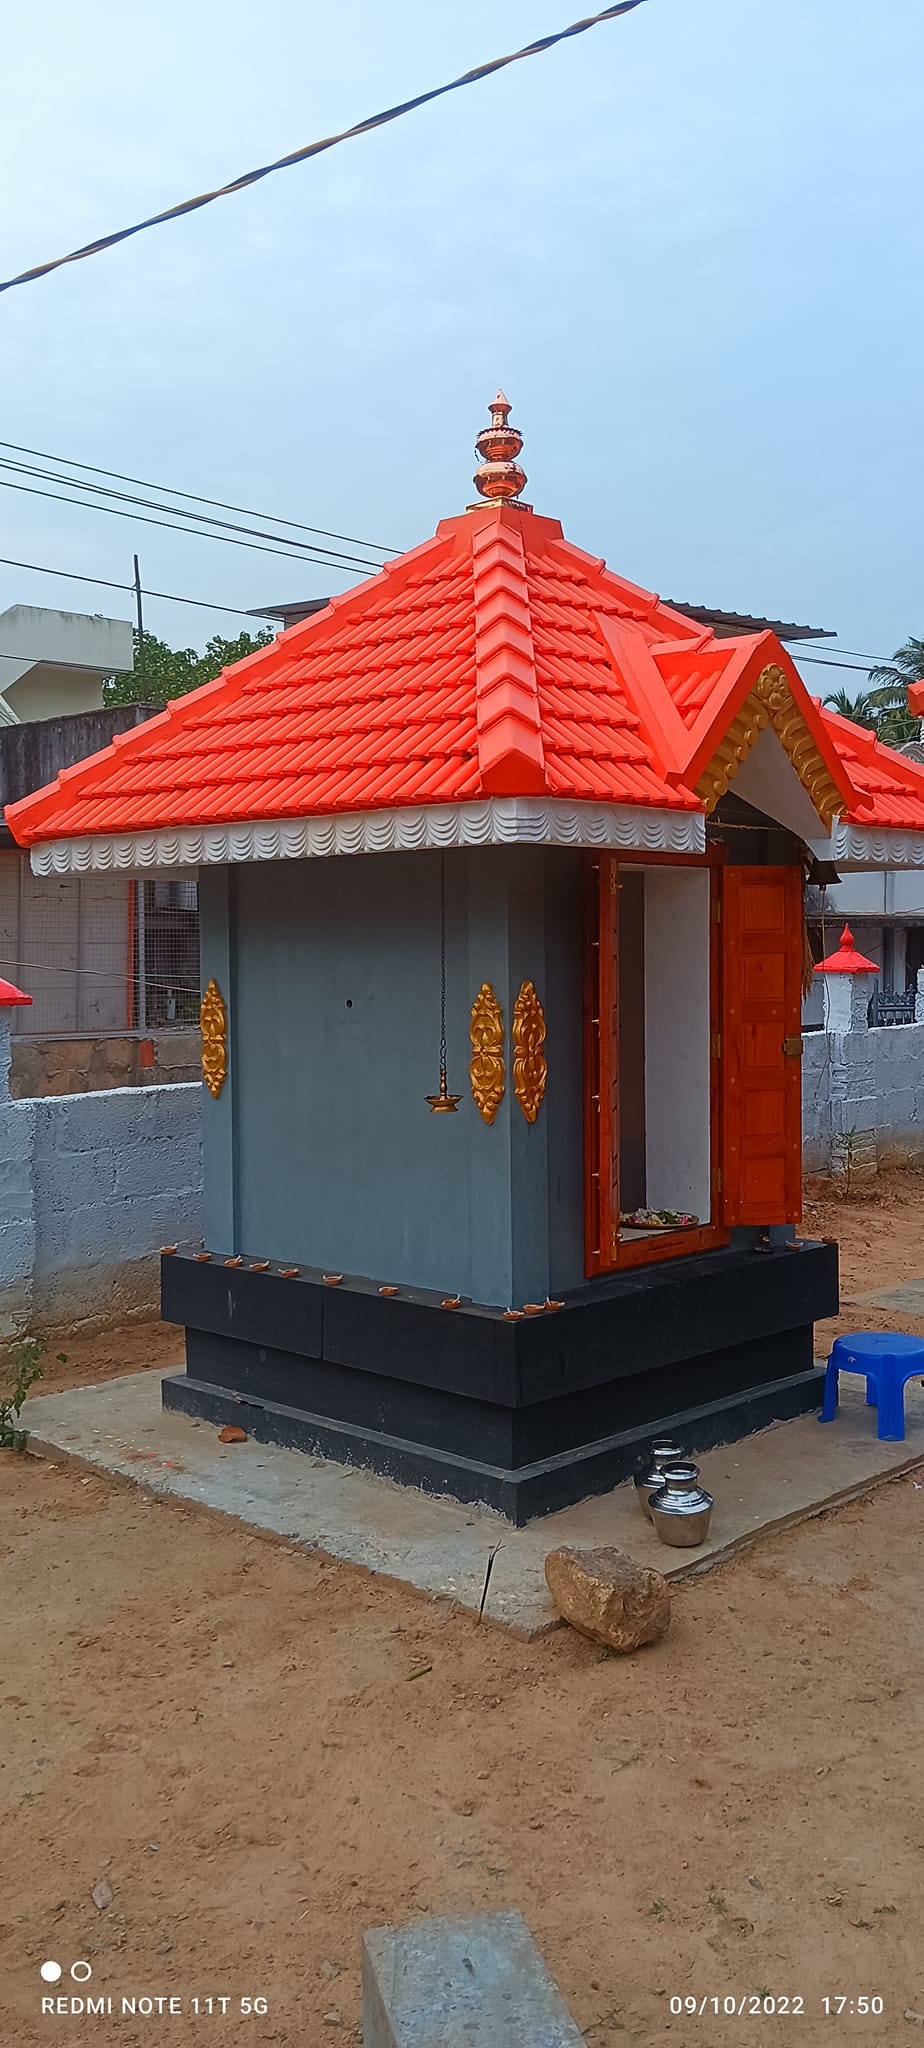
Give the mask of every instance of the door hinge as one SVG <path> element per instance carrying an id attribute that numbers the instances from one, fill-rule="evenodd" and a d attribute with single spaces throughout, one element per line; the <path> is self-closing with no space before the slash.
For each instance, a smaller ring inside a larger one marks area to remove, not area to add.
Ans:
<path id="1" fill-rule="evenodd" d="M 783 1055 L 787 1058 L 802 1058 L 804 1049 L 802 1036 L 798 1034 L 784 1036 L 783 1045 Z"/>
<path id="2" fill-rule="evenodd" d="M 723 1189 L 723 1176 L 721 1166 L 716 1166 L 712 1169 L 711 1184 L 713 1193 L 721 1194 Z"/>
<path id="3" fill-rule="evenodd" d="M 617 1224 L 611 1225 L 610 1241 L 610 1249 L 611 1257 L 615 1259 L 618 1253 L 619 1247 L 619 1228 Z"/>
<path id="4" fill-rule="evenodd" d="M 714 1058 L 721 1059 L 722 1055 L 722 1037 L 720 1032 L 713 1032 L 711 1035 L 711 1049 Z"/>
<path id="5" fill-rule="evenodd" d="M 712 921 L 716 923 L 721 923 L 722 919 L 721 901 L 718 897 L 714 897 L 712 905 Z"/>

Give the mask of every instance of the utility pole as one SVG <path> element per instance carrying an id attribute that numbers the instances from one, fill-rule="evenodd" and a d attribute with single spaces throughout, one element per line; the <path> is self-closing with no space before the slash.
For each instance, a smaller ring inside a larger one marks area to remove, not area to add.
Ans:
<path id="1" fill-rule="evenodd" d="M 139 560 L 138 555 L 134 554 L 133 558 L 137 624 L 139 677 L 142 689 L 142 702 L 144 699 L 144 692 L 146 680 L 146 668 L 141 586 Z"/>
<path id="2" fill-rule="evenodd" d="M 136 1021 L 137 1027 L 143 1034 L 147 1028 L 146 941 L 146 907 L 144 878 L 135 881 L 137 970 L 137 988 Z M 141 584 L 139 560 L 137 553 L 133 557 L 138 646 L 138 664 L 141 701 L 144 701 L 146 685 L 146 666 Z"/>

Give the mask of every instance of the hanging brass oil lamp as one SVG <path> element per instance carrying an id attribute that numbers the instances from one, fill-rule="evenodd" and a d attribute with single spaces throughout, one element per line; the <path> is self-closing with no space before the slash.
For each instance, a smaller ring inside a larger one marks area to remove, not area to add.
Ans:
<path id="1" fill-rule="evenodd" d="M 440 859 L 440 1035 L 439 1058 L 439 1093 L 425 1097 L 432 1112 L 437 1113 L 456 1112 L 462 1096 L 449 1094 L 447 1076 L 446 1018 L 446 924 L 445 901 L 445 855 L 441 852 Z"/>

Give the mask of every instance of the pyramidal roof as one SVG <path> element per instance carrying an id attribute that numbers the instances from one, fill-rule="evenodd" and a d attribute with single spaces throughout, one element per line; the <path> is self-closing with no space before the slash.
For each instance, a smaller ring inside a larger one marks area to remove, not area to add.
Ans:
<path id="1" fill-rule="evenodd" d="M 479 442 L 478 503 L 439 524 L 434 536 L 202 687 L 6 811 L 7 822 L 22 845 L 59 844 L 58 866 L 162 864 L 173 859 L 260 857 L 287 821 L 387 818 L 514 799 L 644 814 L 665 821 L 665 844 L 682 844 L 684 820 L 702 823 L 765 726 L 772 725 L 822 820 L 924 832 L 924 769 L 819 706 L 772 631 L 721 639 L 566 541 L 557 520 L 537 515 L 519 496 L 527 480 L 516 459 L 522 445 L 501 392 Z M 220 827 L 249 829 L 235 841 L 194 838 Z M 342 850 L 338 844 L 287 845 L 280 850 Z"/>

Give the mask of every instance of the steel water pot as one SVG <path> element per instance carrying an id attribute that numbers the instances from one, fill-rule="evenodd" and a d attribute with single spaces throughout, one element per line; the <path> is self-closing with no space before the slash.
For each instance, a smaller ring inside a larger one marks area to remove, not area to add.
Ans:
<path id="1" fill-rule="evenodd" d="M 686 1455 L 681 1447 L 666 1441 L 656 1441 L 647 1453 L 644 1462 L 635 1474 L 636 1497 L 644 1514 L 651 1520 L 649 1501 L 652 1493 L 663 1487 L 665 1468 L 669 1463 L 685 1463 Z"/>
<path id="2" fill-rule="evenodd" d="M 692 1463 L 675 1463 L 665 1469 L 663 1486 L 650 1497 L 649 1512 L 658 1536 L 665 1544 L 675 1547 L 695 1547 L 705 1542 L 708 1534 L 714 1502 L 713 1498 L 699 1483 L 699 1467 Z"/>

